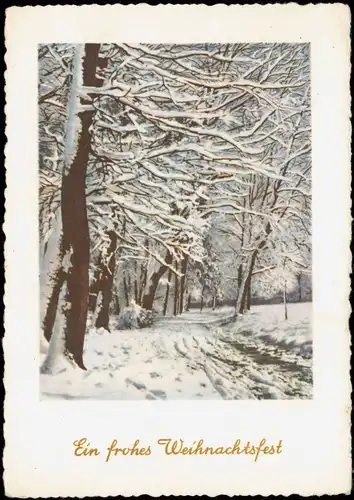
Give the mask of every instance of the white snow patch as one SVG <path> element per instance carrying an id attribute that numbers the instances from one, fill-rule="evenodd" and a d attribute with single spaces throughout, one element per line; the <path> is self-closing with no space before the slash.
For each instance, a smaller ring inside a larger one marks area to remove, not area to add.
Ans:
<path id="1" fill-rule="evenodd" d="M 88 371 L 61 369 L 54 375 L 41 374 L 41 398 L 128 400 L 205 399 L 294 399 L 312 397 L 312 380 L 310 352 L 311 340 L 310 322 L 311 304 L 289 304 L 289 322 L 282 321 L 279 306 L 261 306 L 253 308 L 252 314 L 245 314 L 242 318 L 223 326 L 217 325 L 221 318 L 232 317 L 233 311 L 229 308 L 213 311 L 205 309 L 202 313 L 194 310 L 175 318 L 160 318 L 153 327 L 137 330 L 117 330 L 117 318 L 111 317 L 111 333 L 89 328 L 85 339 L 84 360 Z"/>

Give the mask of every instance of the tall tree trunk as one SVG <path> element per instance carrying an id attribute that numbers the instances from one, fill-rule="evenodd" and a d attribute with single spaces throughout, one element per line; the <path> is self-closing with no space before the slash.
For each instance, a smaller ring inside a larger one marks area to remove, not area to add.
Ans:
<path id="1" fill-rule="evenodd" d="M 173 270 L 169 269 L 168 278 L 168 284 L 167 282 L 165 297 L 163 309 L 163 315 L 166 316 L 167 312 L 168 304 L 170 289 L 170 284 L 172 276 L 172 271 Z"/>
<path id="2" fill-rule="evenodd" d="M 131 274 L 129 271 L 127 278 L 127 282 L 129 294 L 130 303 L 132 300 L 132 283 Z"/>
<path id="3" fill-rule="evenodd" d="M 62 252 L 61 266 L 65 277 L 62 281 L 62 287 L 58 298 L 56 289 L 52 305 L 57 305 L 58 309 L 46 359 L 42 367 L 44 371 L 51 371 L 59 354 L 63 354 L 81 368 L 86 369 L 83 362 L 83 349 L 87 318 L 89 291 L 89 232 L 87 216 L 86 197 L 85 189 L 86 173 L 91 144 L 91 138 L 90 127 L 92 123 L 93 109 L 80 109 L 81 105 L 91 105 L 92 101 L 90 94 L 86 97 L 80 97 L 80 91 L 82 84 L 86 87 L 96 87 L 102 85 L 102 80 L 95 79 L 97 66 L 104 67 L 105 63 L 100 64 L 99 54 L 100 44 L 79 44 L 76 49 L 73 61 L 73 74 L 69 99 L 65 137 L 64 162 L 64 170 L 62 179 L 61 194 Z M 49 316 L 53 318 L 53 310 Z"/>
<path id="4" fill-rule="evenodd" d="M 135 262 L 134 269 L 135 273 L 134 280 L 134 297 L 135 303 L 139 304 L 138 303 L 138 299 L 139 295 L 138 290 L 138 266 L 136 260 Z"/>
<path id="5" fill-rule="evenodd" d="M 189 311 L 190 310 L 191 300 L 191 294 L 188 294 L 187 300 L 186 311 Z"/>
<path id="6" fill-rule="evenodd" d="M 62 240 L 58 234 L 53 236 L 56 241 L 52 241 L 51 244 L 59 244 L 59 249 L 52 256 L 44 255 L 42 264 L 46 269 L 41 269 L 41 274 L 47 273 L 48 275 L 46 280 L 51 282 L 46 284 L 48 290 L 42 290 L 45 285 L 41 278 L 41 295 L 44 300 L 44 304 L 41 297 L 41 303 L 42 327 L 43 334 L 47 341 L 50 341 L 55 322 L 59 300 L 60 292 L 66 278 L 66 274 L 62 266 L 62 262 L 64 251 L 62 243 Z M 50 270 L 49 267 L 49 262 L 44 262 L 45 258 L 53 259 L 52 265 L 54 265 L 54 269 Z M 47 248 L 48 252 L 52 253 L 53 249 Z M 61 225 L 59 222 L 59 233 L 61 230 Z"/>
<path id="7" fill-rule="evenodd" d="M 58 301 L 58 307 L 54 325 L 50 340 L 46 357 L 40 369 L 41 373 L 46 373 L 44 374 L 52 373 L 55 368 L 57 360 L 63 353 L 65 349 L 65 339 L 64 335 L 65 327 L 65 317 L 66 301 L 65 299 L 67 291 L 67 283 L 66 278 L 60 291 Z"/>
<path id="8" fill-rule="evenodd" d="M 284 280 L 283 298 L 284 306 L 284 315 L 286 321 L 288 318 L 287 301 L 287 295 L 286 280 Z"/>
<path id="9" fill-rule="evenodd" d="M 152 310 L 155 296 L 158 285 L 160 280 L 168 268 L 172 263 L 173 258 L 171 252 L 167 251 L 165 258 L 166 265 L 160 265 L 157 271 L 154 272 L 151 277 L 149 286 L 146 292 L 143 297 L 142 305 L 143 309 Z"/>
<path id="10" fill-rule="evenodd" d="M 238 303 L 240 292 L 242 281 L 242 267 L 243 267 L 242 263 L 238 266 L 237 277 L 237 287 L 235 303 L 236 312 L 237 314 L 238 310 L 236 304 Z"/>
<path id="11" fill-rule="evenodd" d="M 51 296 L 49 298 L 45 315 L 42 326 L 43 326 L 43 333 L 48 342 L 50 341 L 55 322 L 59 300 L 61 290 L 66 278 L 66 274 L 60 265 L 53 279 L 54 283 L 52 290 Z"/>
<path id="12" fill-rule="evenodd" d="M 252 253 L 247 263 L 245 267 L 244 265 L 244 270 L 241 281 L 241 284 L 238 291 L 237 296 L 235 307 L 235 311 L 236 317 L 238 313 L 242 314 L 244 312 L 246 304 L 247 292 L 249 284 L 250 277 L 253 269 L 257 254 L 257 250 Z"/>
<path id="13" fill-rule="evenodd" d="M 175 281 L 174 300 L 174 316 L 177 316 L 179 312 L 179 300 L 180 296 L 179 287 L 179 278 L 177 274 L 175 274 Z M 178 270 L 178 265 L 176 262 L 176 270 Z"/>
<path id="14" fill-rule="evenodd" d="M 158 285 L 160 280 L 168 268 L 172 263 L 173 258 L 171 253 L 168 250 L 164 259 L 166 264 L 160 265 L 159 269 L 153 273 L 150 279 L 150 284 L 147 291 L 144 294 L 142 304 L 143 308 L 148 310 L 152 310 L 155 296 Z M 171 215 L 179 215 L 182 217 L 187 218 L 189 214 L 189 208 L 185 207 L 181 212 L 176 203 L 171 203 L 170 210 L 171 208 Z"/>
<path id="15" fill-rule="evenodd" d="M 129 292 L 127 282 L 125 275 L 123 278 L 123 282 L 124 294 L 125 298 L 126 306 L 129 307 L 130 300 L 129 296 Z"/>
<path id="16" fill-rule="evenodd" d="M 242 305 L 243 307 L 244 290 L 246 286 L 247 279 L 247 275 L 244 275 L 242 279 L 240 287 L 237 294 L 235 305 L 235 314 L 237 317 L 237 314 L 242 313 L 243 310 Z"/>
<path id="17" fill-rule="evenodd" d="M 96 308 L 97 301 L 97 297 L 100 289 L 99 284 L 100 284 L 101 262 L 101 258 L 99 258 L 94 274 L 93 280 L 90 286 L 89 295 L 89 306 L 88 304 L 89 311 L 94 312 Z"/>
<path id="18" fill-rule="evenodd" d="M 298 275 L 297 279 L 298 283 L 298 302 L 301 302 L 302 300 L 302 292 L 301 279 L 301 275 Z"/>
<path id="19" fill-rule="evenodd" d="M 201 300 L 200 311 L 201 313 L 204 307 L 204 297 L 205 287 L 203 286 L 201 294 Z"/>
<path id="20" fill-rule="evenodd" d="M 242 314 L 245 312 L 246 308 L 246 300 L 248 292 L 248 279 L 247 277 L 245 285 L 243 289 L 242 297 L 240 306 L 239 311 L 240 314 Z"/>
<path id="21" fill-rule="evenodd" d="M 44 244 L 39 245 L 41 249 L 40 272 L 40 314 L 41 322 L 40 345 L 46 349 L 42 352 L 47 352 L 48 346 L 44 341 L 43 336 L 48 342 L 50 341 L 56 317 L 59 297 L 61 288 L 66 278 L 65 273 L 62 267 L 63 252 L 62 239 L 62 222 L 60 209 L 54 216 L 53 222 L 52 231 L 48 241 Z"/>
<path id="22" fill-rule="evenodd" d="M 118 293 L 116 292 L 114 297 L 115 301 L 115 314 L 118 315 L 120 314 L 120 306 Z"/>
<path id="23" fill-rule="evenodd" d="M 80 368 L 86 369 L 83 362 L 83 350 L 88 308 L 89 286 L 89 232 L 86 201 L 86 173 L 91 144 L 91 138 L 90 127 L 92 123 L 93 111 L 89 110 L 76 110 L 72 123 L 68 123 L 68 134 L 74 133 L 76 137 L 69 139 L 70 146 L 66 152 L 66 165 L 62 181 L 61 199 L 63 230 L 64 266 L 68 268 L 67 277 L 67 290 L 65 300 L 71 307 L 64 308 L 65 322 L 64 327 L 65 349 Z M 83 86 L 88 87 L 102 85 L 102 80 L 96 80 L 96 72 L 99 61 L 100 44 L 85 44 L 83 54 L 78 50 L 77 56 L 82 64 Z M 80 98 L 80 105 L 91 105 L 91 98 Z M 77 101 L 80 86 L 78 84 L 72 99 Z M 75 71 L 81 71 L 80 67 L 74 70 L 74 78 L 81 78 Z M 75 128 L 77 118 L 80 122 L 77 132 Z"/>
<path id="24" fill-rule="evenodd" d="M 110 242 L 107 252 L 106 260 L 101 259 L 101 278 L 99 287 L 102 294 L 102 299 L 96 321 L 96 328 L 103 328 L 109 331 L 109 310 L 112 299 L 113 291 L 113 284 L 116 266 L 117 233 L 113 230 L 108 231 L 108 235 Z"/>
<path id="25" fill-rule="evenodd" d="M 247 301 L 247 297 L 250 292 L 251 283 L 252 275 L 254 268 L 258 252 L 256 249 L 252 254 L 249 263 L 248 267 L 245 271 L 245 275 L 243 279 L 244 284 L 241 284 L 240 296 L 239 297 L 240 301 L 238 310 L 236 311 L 242 314 L 246 309 Z"/>
<path id="26" fill-rule="evenodd" d="M 141 278 L 140 281 L 140 287 L 138 297 L 138 304 L 140 305 L 142 304 L 143 296 L 144 294 L 147 281 L 148 261 L 148 253 L 146 250 L 146 257 L 144 263 L 143 261 L 142 269 L 140 273 Z M 146 237 L 144 244 L 146 249 L 150 248 L 149 247 L 149 241 Z"/>
<path id="27" fill-rule="evenodd" d="M 186 276 L 188 264 L 188 256 L 185 255 L 181 265 L 181 271 L 183 274 L 180 281 L 180 293 L 179 306 L 179 310 L 180 314 L 183 313 L 184 305 L 184 299 L 186 280 Z"/>
<path id="28" fill-rule="evenodd" d="M 251 308 L 251 302 L 252 284 L 252 272 L 249 280 L 249 284 L 247 292 L 246 309 L 249 311 Z"/>
<path id="29" fill-rule="evenodd" d="M 144 263 L 141 273 L 140 286 L 139 292 L 138 295 L 138 304 L 140 305 L 142 304 L 143 296 L 144 294 L 147 281 L 147 263 Z"/>

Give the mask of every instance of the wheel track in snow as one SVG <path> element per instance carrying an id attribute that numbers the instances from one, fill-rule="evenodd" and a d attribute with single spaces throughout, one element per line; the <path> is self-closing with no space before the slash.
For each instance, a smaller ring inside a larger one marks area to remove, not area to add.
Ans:
<path id="1" fill-rule="evenodd" d="M 200 319 L 196 313 L 190 322 L 190 316 L 157 321 L 153 328 L 128 332 L 114 331 L 114 337 L 97 335 L 94 339 L 91 370 L 87 374 L 95 380 L 93 395 L 91 386 L 83 389 L 89 398 L 101 397 L 107 399 L 117 392 L 124 395 L 124 399 L 191 399 L 195 398 L 214 399 L 281 399 L 308 398 L 312 385 L 311 362 L 306 357 L 299 355 L 300 350 L 293 349 L 291 345 L 278 341 L 274 332 L 277 325 L 271 322 L 259 323 L 259 329 L 252 328 L 246 323 L 254 321 L 251 315 L 234 323 L 234 316 L 226 312 L 223 316 L 220 312 L 215 319 L 210 312 Z M 74 391 L 65 388 L 62 392 L 75 400 Z M 298 327 L 305 331 L 309 324 L 304 323 Z M 290 340 L 284 335 L 278 339 Z M 80 392 L 77 397 L 83 399 Z"/>
<path id="2" fill-rule="evenodd" d="M 299 356 L 289 356 L 284 346 L 278 346 L 274 349 L 261 342 L 253 342 L 249 335 L 242 335 L 242 331 L 237 333 L 237 339 L 231 342 L 222 337 L 210 341 L 210 324 L 199 324 L 204 327 L 206 335 L 185 335 L 179 342 L 175 342 L 175 353 L 185 359 L 187 369 L 199 369 L 205 372 L 210 382 L 223 399 L 279 399 L 308 398 L 312 387 L 312 370 L 308 362 Z M 230 318 L 224 318 L 224 324 L 230 323 Z M 288 355 L 288 360 L 282 357 Z M 223 323 L 219 318 L 218 324 Z M 186 324 L 187 329 L 192 325 Z"/>

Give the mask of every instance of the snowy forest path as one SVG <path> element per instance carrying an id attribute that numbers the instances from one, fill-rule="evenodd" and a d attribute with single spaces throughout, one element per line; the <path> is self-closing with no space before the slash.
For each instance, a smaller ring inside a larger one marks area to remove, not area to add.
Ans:
<path id="1" fill-rule="evenodd" d="M 42 377 L 42 396 L 47 397 L 57 397 L 67 399 L 140 399 L 152 400 L 185 399 L 286 399 L 311 397 L 312 377 L 309 307 L 304 314 L 295 303 L 289 310 L 290 315 L 297 316 L 285 323 L 279 317 L 278 306 L 266 306 L 232 321 L 232 310 L 196 312 L 187 313 L 177 319 L 171 318 L 158 319 L 153 327 L 140 330 L 123 331 L 112 328 L 111 335 L 103 330 L 92 330 L 88 333 L 85 350 L 85 360 L 88 372 L 77 371 L 75 382 L 68 372 L 63 371 L 56 377 Z M 45 385 L 54 383 L 57 379 L 56 387 Z M 268 320 L 264 321 L 264 314 L 268 314 Z"/>
<path id="2" fill-rule="evenodd" d="M 233 310 L 224 308 L 218 311 L 205 310 L 202 314 L 198 311 L 187 313 L 174 322 L 173 319 L 166 319 L 165 323 L 170 329 L 175 325 L 185 325 L 187 330 L 182 342 L 175 342 L 174 346 L 178 354 L 186 359 L 187 368 L 204 372 L 207 376 L 208 381 L 223 399 L 270 399 L 307 398 L 311 392 L 312 382 L 312 368 L 310 358 L 312 351 L 312 342 L 305 337 L 310 330 L 310 319 L 306 317 L 294 322 L 284 322 L 280 319 L 281 309 L 277 306 L 260 308 L 261 313 L 240 315 L 235 323 Z M 262 318 L 265 312 L 276 311 L 271 320 L 270 325 L 264 326 Z M 197 334 L 188 335 L 188 331 L 195 325 L 199 325 L 200 329 Z M 295 305 L 290 308 L 296 312 L 300 309 Z M 163 319 L 158 325 L 163 325 Z M 301 339 L 297 345 L 299 335 Z M 288 328 L 289 332 L 284 331 Z"/>
<path id="3" fill-rule="evenodd" d="M 228 307 L 223 307 L 223 308 L 212 310 L 213 309 L 208 309 L 201 311 L 197 309 L 182 313 L 181 315 L 174 317 L 161 317 L 156 320 L 156 325 L 161 325 L 165 324 L 170 326 L 175 325 L 198 325 L 207 327 L 210 326 L 221 326 L 234 320 L 234 308 Z"/>

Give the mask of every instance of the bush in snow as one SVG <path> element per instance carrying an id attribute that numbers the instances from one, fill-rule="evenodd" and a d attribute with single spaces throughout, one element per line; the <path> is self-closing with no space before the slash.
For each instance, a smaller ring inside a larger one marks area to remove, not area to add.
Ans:
<path id="1" fill-rule="evenodd" d="M 154 315 L 152 311 L 144 309 L 138 305 L 133 301 L 129 307 L 127 307 L 119 314 L 117 327 L 122 330 L 129 329 L 136 329 L 151 326 L 154 318 Z"/>

